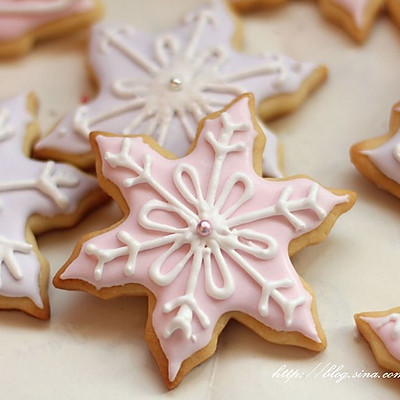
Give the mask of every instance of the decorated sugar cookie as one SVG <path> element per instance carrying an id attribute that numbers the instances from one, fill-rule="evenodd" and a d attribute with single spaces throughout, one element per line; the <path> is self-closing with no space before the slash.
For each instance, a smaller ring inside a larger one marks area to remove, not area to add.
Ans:
<path id="1" fill-rule="evenodd" d="M 102 13 L 102 8 L 100 0 L 0 0 L 0 57 L 8 57 L 18 55 L 24 53 L 29 50 L 36 41 L 68 33 L 81 28 L 88 26 L 100 17 Z"/>
<path id="2" fill-rule="evenodd" d="M 363 42 L 368 36 L 374 22 L 376 18 L 383 9 L 384 0 L 319 0 L 318 3 L 323 14 L 330 20 L 338 25 L 351 35 L 357 42 Z M 230 0 L 234 7 L 242 11 L 247 11 L 267 6 L 271 6 L 283 3 L 286 0 Z"/>
<path id="3" fill-rule="evenodd" d="M 400 101 L 393 106 L 391 116 L 389 132 L 385 135 L 363 141 L 352 146 L 350 153 L 352 161 L 360 172 L 366 177 L 380 187 L 400 198 Z"/>
<path id="4" fill-rule="evenodd" d="M 383 312 L 369 312 L 356 314 L 355 319 L 358 329 L 362 335 L 369 344 L 378 363 L 381 367 L 394 372 L 400 372 L 400 306 Z"/>
<path id="5" fill-rule="evenodd" d="M 289 257 L 304 247 L 322 241 L 340 215 L 351 207 L 355 199 L 354 193 L 338 190 L 328 190 L 306 177 L 269 180 L 261 177 L 261 156 L 265 138 L 255 119 L 253 95 L 242 95 L 221 111 L 210 115 L 201 122 L 192 151 L 187 156 L 177 159 L 157 145 L 153 139 L 146 135 L 128 137 L 97 133 L 90 134 L 97 159 L 97 171 L 101 184 L 117 201 L 126 216 L 120 223 L 102 232 L 95 232 L 81 239 L 68 262 L 56 275 L 54 282 L 58 288 L 86 291 L 103 298 L 148 295 L 149 309 L 146 337 L 168 387 L 174 388 L 191 369 L 211 356 L 215 351 L 219 334 L 231 317 L 236 319 L 269 341 L 303 347 L 319 352 L 326 346 L 324 334 L 320 327 L 311 290 L 295 271 Z"/>
<path id="6" fill-rule="evenodd" d="M 55 128 L 51 133 L 36 145 L 35 154 L 40 157 L 54 157 L 89 169 L 93 164 L 94 160 L 89 141 L 89 133 L 96 130 L 127 134 L 145 133 L 151 136 L 162 146 L 180 156 L 184 155 L 194 139 L 197 123 L 208 114 L 221 108 L 242 92 L 253 92 L 256 98 L 259 115 L 262 119 L 269 119 L 294 109 L 325 78 L 326 72 L 325 68 L 309 63 L 301 63 L 284 56 L 269 54 L 258 56 L 245 55 L 232 49 L 232 42 L 235 35 L 235 24 L 231 13 L 224 2 L 213 1 L 206 3 L 188 15 L 177 28 L 155 35 L 138 31 L 125 24 L 100 24 L 93 29 L 90 51 L 90 63 L 99 84 L 99 93 L 94 100 L 71 111 Z"/>
<path id="7" fill-rule="evenodd" d="M 0 173 L 0 309 L 17 309 L 42 319 L 49 318 L 49 303 L 47 293 L 49 266 L 38 248 L 33 234 L 47 231 L 54 228 L 71 226 L 79 220 L 89 208 L 105 200 L 105 196 L 98 186 L 96 179 L 85 174 L 70 166 L 49 161 L 37 161 L 29 158 L 32 142 L 39 133 L 34 118 L 37 106 L 36 99 L 32 95 L 23 95 L 0 102 L 0 158 L 2 162 Z"/>

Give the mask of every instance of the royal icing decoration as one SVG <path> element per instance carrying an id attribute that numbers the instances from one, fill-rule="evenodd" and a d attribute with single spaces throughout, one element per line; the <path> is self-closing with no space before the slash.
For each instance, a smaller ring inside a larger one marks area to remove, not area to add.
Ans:
<path id="1" fill-rule="evenodd" d="M 361 319 L 366 322 L 383 343 L 388 352 L 395 358 L 400 361 L 400 314 L 395 312 L 387 315 L 386 316 L 376 317 L 361 316 Z"/>
<path id="2" fill-rule="evenodd" d="M 85 154 L 91 151 L 88 136 L 90 132 L 98 130 L 122 134 L 150 134 L 161 145 L 179 156 L 183 156 L 192 142 L 197 125 L 202 118 L 224 106 L 242 92 L 253 92 L 258 102 L 284 94 L 291 94 L 297 91 L 308 77 L 319 68 L 314 64 L 297 62 L 285 56 L 268 54 L 260 57 L 246 55 L 232 50 L 231 42 L 235 26 L 224 2 L 209 2 L 185 18 L 183 24 L 168 32 L 155 36 L 136 31 L 133 27 L 123 24 L 100 24 L 93 29 L 90 51 L 90 62 L 98 78 L 100 89 L 96 99 L 70 112 L 49 135 L 36 145 L 36 151 L 48 148 L 71 154 Z"/>
<path id="3" fill-rule="evenodd" d="M 88 282 L 98 290 L 136 283 L 148 288 L 156 297 L 156 304 L 151 317 L 153 327 L 169 364 L 169 381 L 174 381 L 183 361 L 208 344 L 219 318 L 229 311 L 243 312 L 277 331 L 297 332 L 319 344 L 320 340 L 311 309 L 312 298 L 301 282 L 288 257 L 288 244 L 294 239 L 317 228 L 337 204 L 349 202 L 348 196 L 337 196 L 309 179 L 301 178 L 284 181 L 268 181 L 256 174 L 253 165 L 253 148 L 258 132 L 254 126 L 249 96 L 241 96 L 219 115 L 206 119 L 195 148 L 187 157 L 175 160 L 167 160 L 145 143 L 142 137 L 128 138 L 121 136 L 95 136 L 102 161 L 102 175 L 117 186 L 129 207 L 129 213 L 124 221 L 116 227 L 83 243 L 78 256 L 58 274 L 60 283 L 76 279 Z"/>
<path id="4" fill-rule="evenodd" d="M 89 12 L 95 8 L 95 0 L 0 0 L 0 43 L 18 39 L 36 29 L 49 23 L 54 22 L 62 18 L 77 14 Z"/>
<path id="5" fill-rule="evenodd" d="M 86 195 L 97 187 L 95 179 L 88 177 L 72 167 L 51 161 L 45 162 L 29 159 L 23 153 L 24 142 L 27 126 L 32 121 L 32 117 L 27 110 L 27 95 L 23 95 L 0 102 L 0 157 L 5 167 L 0 170 L 0 308 L 4 308 L 7 298 L 19 298 L 28 297 L 40 310 L 45 307 L 39 284 L 39 276 L 41 272 L 41 266 L 31 243 L 27 243 L 26 234 L 26 225 L 30 216 L 37 214 L 43 216 L 50 217 L 63 213 L 70 213 L 74 212 L 80 200 Z"/>

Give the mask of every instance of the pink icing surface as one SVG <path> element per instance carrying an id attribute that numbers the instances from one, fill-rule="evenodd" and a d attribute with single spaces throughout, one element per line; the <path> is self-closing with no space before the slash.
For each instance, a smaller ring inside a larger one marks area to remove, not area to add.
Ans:
<path id="1" fill-rule="evenodd" d="M 385 316 L 383 317 L 362 317 L 363 320 L 368 323 L 368 324 L 379 338 L 381 339 L 388 352 L 395 358 L 400 361 L 400 338 L 393 337 L 393 330 L 395 323 L 394 321 L 390 321 L 383 324 L 383 323 L 387 317 Z"/>
<path id="2" fill-rule="evenodd" d="M 195 294 L 197 303 L 210 320 L 210 326 L 204 327 L 195 315 L 191 320 L 192 340 L 186 338 L 181 330 L 174 331 L 168 339 L 164 334 L 177 315 L 177 309 L 167 313 L 163 308 L 165 304 L 185 294 L 194 270 L 187 265 L 169 285 L 158 285 L 149 274 L 149 267 L 169 249 L 169 245 L 138 252 L 134 274 L 128 277 L 122 272 L 128 260 L 126 256 L 116 257 L 105 264 L 101 278 L 96 280 L 94 276 L 96 258 L 85 253 L 89 243 L 100 249 L 119 249 L 122 245 L 116 235 L 124 230 L 140 244 L 163 236 L 161 230 L 145 228 L 138 220 L 142 207 L 155 199 L 163 201 L 163 197 L 148 184 L 138 184 L 134 189 L 126 187 L 123 181 L 136 175 L 126 168 L 112 167 L 104 158 L 108 153 L 119 154 L 124 139 L 119 137 L 96 136 L 103 162 L 102 171 L 105 177 L 116 184 L 129 205 L 130 211 L 125 221 L 116 228 L 95 237 L 85 244 L 77 257 L 61 275 L 61 279 L 79 279 L 89 282 L 98 289 L 134 283 L 141 283 L 155 294 L 157 301 L 152 317 L 153 326 L 169 363 L 169 375 L 171 382 L 175 377 L 183 361 L 208 344 L 212 336 L 214 326 L 223 314 L 230 311 L 240 311 L 249 315 L 275 330 L 299 332 L 314 341 L 320 342 L 311 310 L 312 297 L 304 288 L 290 261 L 287 251 L 289 243 L 294 238 L 319 226 L 322 221 L 308 207 L 294 214 L 306 224 L 303 231 L 296 231 L 284 216 L 276 216 L 245 223 L 238 228 L 251 230 L 275 238 L 278 244 L 276 256 L 263 261 L 247 252 L 240 253 L 264 279 L 272 282 L 288 278 L 293 285 L 280 289 L 280 293 L 289 300 L 304 298 L 304 302 L 295 308 L 291 325 L 285 323 L 283 309 L 272 299 L 268 300 L 269 312 L 263 316 L 259 312 L 258 306 L 262 292 L 260 285 L 226 253 L 224 257 L 235 285 L 233 293 L 225 299 L 215 299 L 207 294 L 204 285 L 207 280 L 203 266 L 199 273 Z M 243 151 L 229 152 L 223 163 L 216 198 L 220 197 L 224 182 L 236 172 L 244 173 L 254 185 L 255 194 L 238 208 L 229 218 L 233 218 L 267 207 L 274 206 L 289 184 L 292 189 L 291 199 L 303 199 L 308 195 L 313 182 L 307 179 L 294 179 L 287 181 L 266 181 L 255 173 L 253 167 L 253 143 L 257 133 L 250 124 L 247 131 L 234 133 L 230 144 L 245 143 Z M 141 138 L 129 139 L 132 146 L 128 154 L 142 164 L 146 154 L 152 155 L 151 175 L 185 207 L 194 208 L 182 196 L 172 178 L 175 169 L 183 165 L 190 165 L 198 172 L 202 193 L 206 193 L 216 163 L 214 151 L 205 137 L 207 131 L 213 132 L 216 138 L 221 140 L 221 118 L 206 121 L 195 150 L 186 157 L 176 160 L 166 160 L 144 143 Z M 178 229 L 186 226 L 184 219 L 178 217 L 176 213 L 155 209 L 149 214 L 152 221 Z M 336 204 L 347 202 L 347 196 L 338 197 L 318 185 L 317 204 L 328 214 Z M 234 123 L 251 120 L 247 96 L 231 106 L 227 112 Z M 185 245 L 172 253 L 162 266 L 163 273 L 170 271 L 188 254 L 189 245 Z M 237 202 L 243 191 L 242 185 L 235 185 L 221 210 L 225 210 Z M 219 288 L 225 285 L 221 273 L 213 259 L 213 276 Z M 213 228 L 218 230 L 218 222 Z"/>
<path id="3" fill-rule="evenodd" d="M 14 6 L 18 4 L 22 6 L 30 4 L 29 5 L 35 6 L 35 4 L 42 5 L 51 4 L 53 0 L 0 0 L 0 41 L 9 41 L 20 37 L 41 26 L 53 21 L 76 14 L 86 12 L 93 8 L 94 4 L 94 0 L 76 0 L 70 3 L 66 3 L 66 8 L 55 12 L 46 12 L 40 13 L 36 12 L 28 13 L 14 13 L 16 14 L 2 12 L 1 7 L 5 8 L 8 6 Z"/>
<path id="4" fill-rule="evenodd" d="M 48 196 L 36 189 L 29 188 L 16 190 L 4 191 L 1 186 L 6 182 L 34 181 L 38 179 L 46 163 L 28 158 L 21 152 L 24 144 L 27 124 L 32 120 L 32 116 L 26 111 L 27 95 L 23 94 L 0 102 L 0 112 L 6 109 L 9 113 L 9 119 L 6 124 L 14 128 L 15 132 L 11 138 L 1 138 L 0 143 L 0 155 L 3 165 L 8 167 L 0 169 L 0 238 L 21 242 L 26 242 L 25 229 L 28 218 L 33 214 L 37 214 L 51 217 L 63 212 L 68 213 L 74 212 L 80 200 L 90 192 L 98 187 L 96 179 L 80 172 L 71 166 L 63 164 L 56 164 L 55 173 L 73 174 L 78 180 L 78 184 L 73 187 L 66 187 L 60 188 L 70 202 L 66 209 L 62 209 Z M 0 295 L 11 297 L 29 297 L 39 308 L 43 307 L 38 284 L 38 279 L 41 267 L 36 255 L 32 252 L 28 253 L 16 252 L 14 254 L 16 261 L 22 269 L 22 278 L 18 280 L 11 275 L 4 262 L 4 253 L 0 265 L 0 274 L 1 278 Z M 0 134 L 3 129 L 0 125 Z"/>
<path id="5" fill-rule="evenodd" d="M 363 27 L 364 23 L 364 14 L 369 1 L 370 0 L 330 0 L 336 5 L 341 7 L 350 14 L 353 18 L 358 27 Z"/>

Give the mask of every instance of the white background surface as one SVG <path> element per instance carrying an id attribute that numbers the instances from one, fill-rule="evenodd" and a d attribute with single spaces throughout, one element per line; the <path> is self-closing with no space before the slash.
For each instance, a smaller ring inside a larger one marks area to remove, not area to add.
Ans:
<path id="1" fill-rule="evenodd" d="M 387 132 L 391 106 L 400 99 L 400 32 L 386 15 L 378 20 L 367 43 L 360 47 L 340 30 L 322 17 L 314 3 L 297 1 L 272 11 L 258 12 L 244 18 L 245 51 L 251 53 L 270 51 L 283 53 L 295 58 L 323 63 L 330 68 L 330 78 L 296 113 L 269 124 L 279 135 L 285 149 L 285 168 L 288 175 L 306 173 L 325 186 L 352 189 L 358 193 L 358 201 L 352 210 L 340 218 L 326 241 L 320 245 L 305 249 L 293 258 L 294 265 L 315 291 L 320 319 L 328 340 L 328 348 L 321 354 L 268 343 L 237 323 L 231 322 L 220 337 L 218 349 L 213 357 L 189 373 L 178 388 L 170 392 L 165 387 L 153 358 L 146 346 L 144 332 L 147 311 L 145 299 L 128 298 L 104 301 L 82 293 L 61 291 L 49 286 L 53 319 L 44 323 L 17 311 L 0 313 L 0 391 L 2 399 L 120 399 L 264 399 L 287 398 L 310 399 L 398 399 L 400 382 L 381 379 L 345 379 L 338 383 L 333 379 L 312 373 L 308 378 L 286 381 L 271 376 L 283 365 L 307 375 L 315 368 L 319 371 L 330 363 L 342 368 L 340 372 L 375 371 L 381 373 L 365 341 L 356 334 L 352 314 L 362 311 L 386 309 L 400 304 L 400 202 L 361 177 L 349 161 L 348 148 L 355 142 Z M 93 93 L 85 67 L 86 34 L 79 35 L 38 45 L 27 57 L 0 63 L 0 98 L 5 98 L 29 89 L 35 90 L 41 101 L 41 123 L 44 131 L 79 101 L 80 96 Z M 141 29 L 157 30 L 171 26 L 199 0 L 138 1 L 108 0 L 106 19 L 131 22 Z M 118 218 L 119 212 L 112 205 L 91 214 L 77 229 L 44 235 L 39 238 L 39 246 L 52 265 L 52 276 L 69 256 L 80 234 L 107 226 Z"/>

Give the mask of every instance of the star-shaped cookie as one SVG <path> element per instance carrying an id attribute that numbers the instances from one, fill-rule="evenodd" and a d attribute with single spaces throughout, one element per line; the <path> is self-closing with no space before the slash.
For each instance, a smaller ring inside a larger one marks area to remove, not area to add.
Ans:
<path id="1" fill-rule="evenodd" d="M 56 275 L 54 283 L 59 288 L 87 291 L 105 299 L 125 295 L 148 295 L 149 311 L 146 338 L 169 388 L 175 387 L 189 371 L 214 353 L 219 334 L 230 319 L 234 318 L 272 342 L 295 345 L 319 351 L 325 347 L 325 339 L 317 318 L 312 292 L 297 274 L 289 257 L 304 247 L 323 240 L 339 216 L 353 205 L 355 194 L 346 191 L 326 189 L 306 177 L 277 180 L 261 178 L 261 157 L 265 139 L 254 116 L 254 98 L 250 94 L 239 97 L 221 111 L 210 115 L 200 123 L 192 151 L 185 157 L 178 159 L 163 150 L 148 135 L 128 137 L 97 133 L 90 134 L 97 159 L 97 172 L 101 184 L 117 201 L 126 216 L 121 222 L 107 230 L 91 234 L 81 239 L 68 262 Z"/>
<path id="2" fill-rule="evenodd" d="M 386 311 L 378 312 L 368 312 L 360 313 L 355 315 L 355 321 L 360 332 L 370 346 L 377 361 L 381 367 L 394 372 L 400 372 L 400 306 Z"/>
<path id="3" fill-rule="evenodd" d="M 7 57 L 19 55 L 28 51 L 36 41 L 68 33 L 90 25 L 102 15 L 102 6 L 99 0 L 0 0 L 0 57 Z"/>
<path id="4" fill-rule="evenodd" d="M 400 198 L 400 102 L 398 102 L 392 108 L 389 132 L 385 135 L 366 140 L 353 145 L 350 151 L 351 159 L 354 164 L 363 175 L 380 187 Z"/>
<path id="5" fill-rule="evenodd" d="M 73 167 L 51 161 L 43 162 L 29 158 L 32 143 L 38 135 L 38 128 L 34 118 L 37 107 L 37 102 L 33 94 L 22 95 L 0 102 L 0 157 L 2 164 L 0 171 L 0 309 L 17 309 L 42 319 L 49 318 L 49 302 L 47 294 L 49 267 L 47 262 L 38 248 L 33 234 L 41 233 L 54 228 L 67 227 L 74 224 L 92 207 L 104 201 L 106 197 L 99 187 L 95 178 L 82 173 Z"/>
<path id="6" fill-rule="evenodd" d="M 383 11 L 383 6 L 386 0 L 319 0 L 318 3 L 322 13 L 333 22 L 338 25 L 353 37 L 357 41 L 361 43 L 367 38 L 378 15 Z M 231 4 L 237 9 L 241 11 L 247 11 L 263 7 L 273 6 L 287 2 L 285 0 L 230 0 Z M 388 0 L 387 2 L 395 3 L 398 0 Z M 399 15 L 398 11 L 392 13 L 393 16 Z M 396 5 L 392 6 L 393 11 Z"/>
<path id="7" fill-rule="evenodd" d="M 89 168 L 93 165 L 94 159 L 89 140 L 89 132 L 97 130 L 126 134 L 145 133 L 153 136 L 160 145 L 179 156 L 184 155 L 194 139 L 193 133 L 200 120 L 206 115 L 219 109 L 243 92 L 254 92 L 261 119 L 269 119 L 290 111 L 299 105 L 304 99 L 326 76 L 326 68 L 310 63 L 301 63 L 284 56 L 269 54 L 258 56 L 245 55 L 232 49 L 232 41 L 238 43 L 235 22 L 229 9 L 223 1 L 210 1 L 191 12 L 177 28 L 156 35 L 141 32 L 125 24 L 101 24 L 93 28 L 89 57 L 91 66 L 99 84 L 99 93 L 94 100 L 71 111 L 55 128 L 51 133 L 36 145 L 35 154 L 42 158 L 52 157 L 69 162 L 84 168 Z"/>

